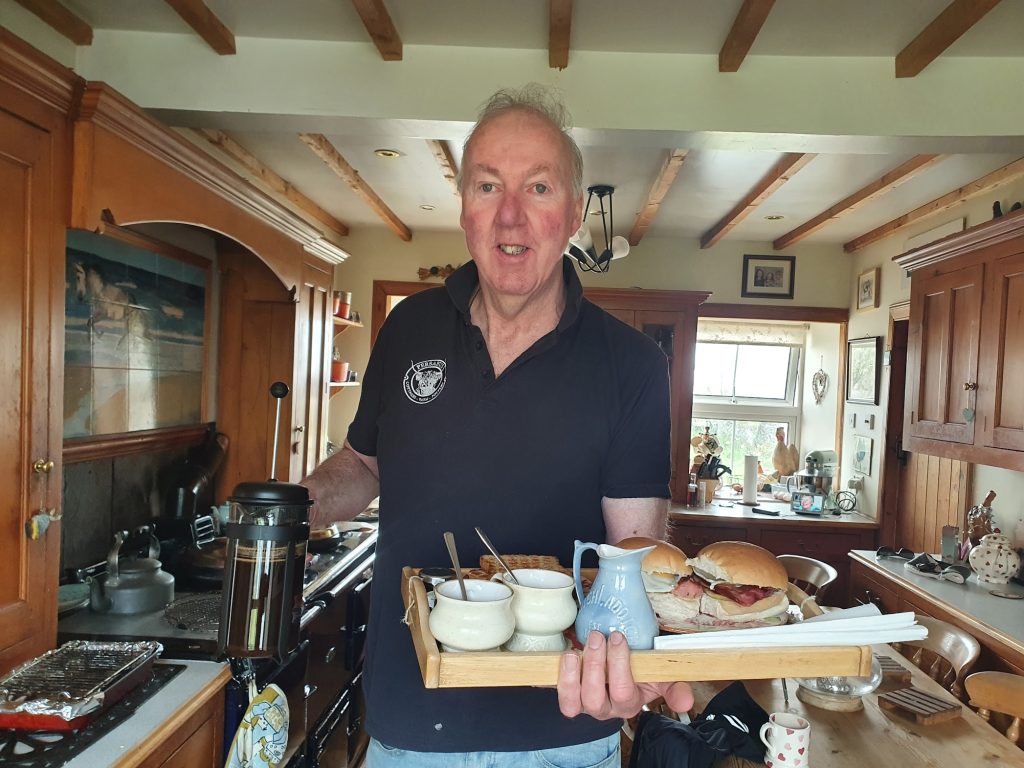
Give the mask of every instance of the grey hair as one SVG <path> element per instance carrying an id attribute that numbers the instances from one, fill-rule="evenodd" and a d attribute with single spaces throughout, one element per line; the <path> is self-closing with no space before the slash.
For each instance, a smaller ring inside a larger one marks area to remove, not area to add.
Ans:
<path id="1" fill-rule="evenodd" d="M 530 83 L 519 89 L 501 89 L 494 93 L 481 108 L 477 121 L 463 145 L 463 162 L 457 172 L 456 181 L 459 192 L 463 190 L 463 170 L 470 145 L 474 137 L 481 127 L 491 120 L 509 112 L 520 111 L 532 113 L 546 121 L 560 133 L 570 169 L 571 190 L 574 198 L 582 197 L 583 190 L 583 161 L 580 148 L 570 134 L 571 116 L 565 106 L 552 89 L 537 83 Z"/>

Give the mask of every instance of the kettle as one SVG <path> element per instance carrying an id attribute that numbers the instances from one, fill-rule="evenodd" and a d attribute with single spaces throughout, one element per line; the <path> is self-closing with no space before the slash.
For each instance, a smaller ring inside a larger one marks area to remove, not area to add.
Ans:
<path id="1" fill-rule="evenodd" d="M 115 534 L 114 543 L 108 554 L 105 572 L 89 578 L 90 588 L 90 608 L 95 611 L 117 614 L 136 614 L 161 610 L 174 599 L 174 576 L 162 570 L 162 564 L 157 558 L 159 554 L 159 542 L 149 526 L 142 526 L 135 531 L 135 536 L 148 537 L 149 548 L 147 557 L 131 557 L 119 560 L 121 546 L 130 539 L 129 531 L 119 531 Z"/>

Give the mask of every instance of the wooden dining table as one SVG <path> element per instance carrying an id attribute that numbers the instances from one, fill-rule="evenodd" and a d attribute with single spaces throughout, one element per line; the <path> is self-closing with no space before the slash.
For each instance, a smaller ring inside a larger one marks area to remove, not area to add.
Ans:
<path id="1" fill-rule="evenodd" d="M 863 697 L 863 709 L 851 712 L 832 711 L 807 704 L 797 697 L 797 681 L 788 679 L 788 705 L 780 679 L 743 681 L 751 696 L 768 712 L 791 712 L 807 719 L 811 724 L 810 768 L 940 768 L 1024 767 L 1024 752 L 978 715 L 964 702 L 960 717 L 932 725 L 921 725 L 900 713 L 879 708 L 878 695 L 908 685 L 884 681 L 877 691 Z M 956 698 L 886 644 L 873 647 L 874 653 L 895 658 L 912 673 L 911 685 L 951 702 Z M 708 702 L 727 682 L 693 683 L 696 712 L 700 712 Z M 716 768 L 750 768 L 761 764 L 731 756 L 717 761 Z"/>

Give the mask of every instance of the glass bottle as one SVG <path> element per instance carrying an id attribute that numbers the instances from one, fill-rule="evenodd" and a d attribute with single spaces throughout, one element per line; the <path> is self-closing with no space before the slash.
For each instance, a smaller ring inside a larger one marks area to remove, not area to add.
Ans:
<path id="1" fill-rule="evenodd" d="M 698 492 L 697 473 L 690 473 L 687 489 L 687 506 L 693 508 L 701 506 L 698 497 Z"/>

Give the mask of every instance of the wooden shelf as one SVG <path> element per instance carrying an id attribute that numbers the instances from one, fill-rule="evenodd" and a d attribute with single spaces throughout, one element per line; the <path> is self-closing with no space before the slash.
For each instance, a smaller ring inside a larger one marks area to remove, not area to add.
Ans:
<path id="1" fill-rule="evenodd" d="M 363 324 L 361 322 L 357 322 L 335 316 L 333 316 L 333 321 L 335 326 L 339 326 L 344 328 L 351 327 L 363 327 Z"/>

